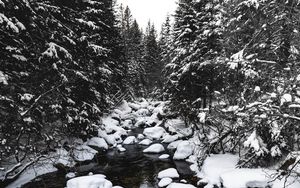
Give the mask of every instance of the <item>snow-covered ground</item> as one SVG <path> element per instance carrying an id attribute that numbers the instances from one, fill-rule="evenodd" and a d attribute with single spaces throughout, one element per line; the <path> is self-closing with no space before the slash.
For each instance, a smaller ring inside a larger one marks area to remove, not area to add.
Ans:
<path id="1" fill-rule="evenodd" d="M 282 179 L 277 179 L 275 178 L 278 173 L 274 170 L 259 168 L 255 168 L 251 169 L 247 168 L 236 168 L 239 158 L 239 157 L 235 155 L 229 154 L 218 154 L 216 155 L 211 155 L 206 158 L 200 172 L 197 175 L 201 178 L 200 183 L 207 184 L 204 188 L 211 188 L 215 185 L 219 187 L 223 186 L 225 188 L 246 188 L 250 186 L 255 187 L 265 187 L 269 186 L 272 188 L 283 188 L 286 180 L 286 188 L 300 188 L 300 183 L 298 178 L 293 176 L 287 177 L 282 177 Z"/>
<path id="2" fill-rule="evenodd" d="M 142 152 L 153 154 L 161 154 L 156 157 L 162 160 L 184 160 L 191 163 L 191 168 L 200 179 L 199 183 L 206 185 L 205 188 L 210 188 L 214 186 L 229 188 L 245 188 L 250 184 L 261 184 L 272 185 L 272 188 L 281 188 L 284 183 L 284 179 L 270 182 L 275 171 L 264 169 L 237 169 L 236 166 L 239 160 L 238 156 L 230 154 L 214 155 L 210 155 L 204 162 L 202 168 L 198 168 L 197 158 L 200 142 L 198 137 L 191 134 L 195 134 L 190 126 L 186 126 L 183 120 L 179 118 L 166 120 L 164 124 L 160 118 L 164 113 L 165 102 L 152 102 L 145 100 L 139 102 L 129 103 L 125 101 L 111 113 L 102 118 L 102 124 L 98 125 L 98 133 L 97 137 L 92 137 L 85 142 L 78 140 L 71 150 L 67 151 L 62 148 L 57 151 L 59 157 L 40 168 L 26 170 L 18 180 L 12 183 L 9 187 L 17 187 L 35 178 L 36 176 L 55 171 L 55 169 L 52 164 L 56 164 L 57 166 L 72 167 L 78 162 L 88 161 L 92 161 L 99 152 L 115 149 L 120 152 L 127 152 L 126 145 L 137 144 L 145 148 Z M 104 175 L 96 175 L 80 177 L 75 178 L 73 174 L 67 184 L 67 188 L 95 188 L 93 187 L 109 188 L 113 187 L 112 183 L 108 180 L 106 180 Z M 177 188 L 192 188 L 195 187 L 184 180 L 180 180 L 180 176 L 175 168 L 169 168 L 162 171 L 157 175 L 158 187 Z M 288 177 L 287 182 L 291 188 L 300 188 L 300 183 L 296 182 L 294 177 Z M 138 127 L 143 130 L 143 134 L 131 135 L 130 131 Z"/>

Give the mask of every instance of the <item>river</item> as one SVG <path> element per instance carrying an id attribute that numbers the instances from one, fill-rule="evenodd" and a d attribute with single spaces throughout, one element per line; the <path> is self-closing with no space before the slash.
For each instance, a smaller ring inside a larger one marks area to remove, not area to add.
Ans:
<path id="1" fill-rule="evenodd" d="M 157 176 L 159 172 L 168 168 L 176 168 L 181 178 L 174 181 L 186 180 L 188 183 L 196 185 L 197 179 L 189 168 L 190 164 L 184 161 L 173 161 L 171 156 L 170 159 L 159 159 L 160 154 L 144 154 L 143 151 L 148 146 L 143 146 L 136 144 L 132 145 L 124 145 L 126 152 L 122 153 L 118 152 L 116 148 L 110 149 L 107 153 L 99 154 L 93 162 L 82 164 L 76 167 L 77 176 L 86 175 L 91 172 L 95 174 L 103 174 L 107 176 L 107 179 L 111 181 L 114 185 L 118 185 L 127 188 L 154 188 L 158 187 L 158 181 Z M 43 175 L 24 185 L 23 188 L 62 188 L 66 186 L 67 179 L 65 178 L 66 172 L 59 171 L 52 173 Z M 133 130 L 130 135 L 136 135 L 142 130 Z M 173 155 L 170 151 L 166 150 L 166 153 Z"/>

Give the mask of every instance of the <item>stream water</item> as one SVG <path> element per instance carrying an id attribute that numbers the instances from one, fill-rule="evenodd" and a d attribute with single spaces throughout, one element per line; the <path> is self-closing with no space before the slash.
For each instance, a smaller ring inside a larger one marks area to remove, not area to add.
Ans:
<path id="1" fill-rule="evenodd" d="M 162 160 L 158 158 L 161 154 L 144 154 L 143 150 L 147 147 L 136 144 L 132 145 L 124 145 L 126 152 L 122 153 L 118 152 L 117 149 L 113 149 L 104 154 L 99 154 L 93 163 L 83 164 L 75 168 L 78 173 L 77 175 L 86 175 L 90 172 L 97 174 L 102 174 L 106 175 L 108 180 L 112 182 L 114 186 L 119 185 L 125 188 L 156 188 L 158 184 L 157 176 L 160 171 L 169 168 L 176 168 L 180 175 L 180 179 L 174 181 L 186 180 L 188 183 L 196 185 L 197 180 L 189 167 L 189 163 L 182 161 L 173 161 L 172 158 Z M 23 188 L 62 188 L 66 186 L 67 179 L 65 178 L 66 172 L 55 172 L 38 177 L 32 181 L 23 186 Z M 135 135 L 141 131 L 132 131 L 130 135 Z M 173 154 L 166 150 L 166 152 L 172 156 Z"/>

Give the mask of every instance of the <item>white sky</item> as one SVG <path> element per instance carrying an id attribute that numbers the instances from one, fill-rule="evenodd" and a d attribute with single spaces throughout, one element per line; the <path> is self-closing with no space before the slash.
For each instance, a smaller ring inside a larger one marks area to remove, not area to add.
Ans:
<path id="1" fill-rule="evenodd" d="M 162 23 L 164 22 L 168 13 L 171 15 L 173 14 L 177 6 L 176 2 L 178 1 L 176 0 L 118 0 L 116 1 L 120 4 L 121 2 L 124 6 L 128 5 L 129 9 L 130 9 L 133 16 L 137 21 L 140 27 L 144 28 L 145 29 L 149 20 L 149 19 L 154 23 L 157 30 L 160 31 Z"/>

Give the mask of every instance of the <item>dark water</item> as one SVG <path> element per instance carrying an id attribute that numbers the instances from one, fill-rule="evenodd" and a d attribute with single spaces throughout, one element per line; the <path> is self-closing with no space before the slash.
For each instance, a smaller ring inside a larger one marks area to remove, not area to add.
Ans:
<path id="1" fill-rule="evenodd" d="M 173 167 L 177 169 L 180 175 L 180 179 L 174 181 L 178 181 L 184 179 L 190 183 L 195 185 L 197 180 L 194 178 L 193 173 L 189 168 L 189 164 L 182 161 L 173 161 L 172 159 L 162 160 L 157 158 L 162 154 L 156 155 L 143 154 L 143 149 L 147 148 L 143 146 L 137 145 L 130 145 L 124 146 L 127 150 L 126 152 L 120 153 L 116 150 L 109 150 L 107 154 L 98 155 L 96 161 L 86 165 L 82 165 L 75 170 L 79 172 L 79 175 L 86 175 L 90 172 L 97 174 L 102 174 L 106 175 L 108 180 L 112 182 L 114 186 L 119 185 L 125 188 L 156 188 L 158 183 L 157 175 L 162 170 Z M 65 172 L 56 172 L 41 176 L 29 183 L 23 186 L 23 188 L 62 188 L 66 186 Z M 165 153 L 168 153 L 167 149 Z"/>

